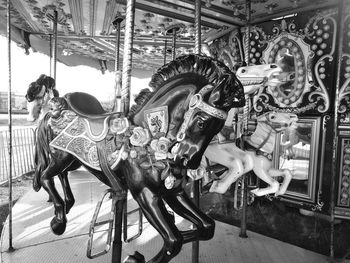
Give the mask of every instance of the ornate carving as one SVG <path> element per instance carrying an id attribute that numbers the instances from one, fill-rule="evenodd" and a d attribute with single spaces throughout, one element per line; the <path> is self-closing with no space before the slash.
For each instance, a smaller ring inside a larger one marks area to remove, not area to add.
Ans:
<path id="1" fill-rule="evenodd" d="M 341 125 L 350 125 L 350 84 L 350 43 L 349 45 L 350 39 L 350 25 L 349 27 L 350 17 L 349 10 L 347 10 L 344 22 L 346 26 L 343 33 L 344 38 L 343 45 L 343 51 L 341 69 L 340 76 L 340 80 L 341 86 L 339 92 L 339 105 L 338 112 L 340 116 L 339 120 Z M 347 8 L 350 9 L 350 7 Z"/>
<path id="2" fill-rule="evenodd" d="M 350 204 L 350 139 L 342 139 L 341 146 L 341 157 L 340 172 L 339 185 L 338 198 L 338 202 L 337 202 L 339 206 L 347 206 L 347 208 Z"/>
<path id="3" fill-rule="evenodd" d="M 233 30 L 227 37 L 227 35 L 213 42 L 209 47 L 209 51 L 211 55 L 221 61 L 232 70 L 234 70 L 237 65 L 238 65 L 242 62 L 243 58 L 242 44 L 241 43 L 239 33 L 237 30 Z"/>
<path id="4" fill-rule="evenodd" d="M 311 77 L 310 61 L 314 56 L 314 52 L 312 52 L 307 44 L 303 40 L 305 37 L 296 30 L 296 26 L 293 21 L 289 23 L 282 19 L 281 24 L 275 25 L 272 29 L 273 35 L 269 36 L 266 36 L 262 43 L 269 43 L 263 54 L 261 61 L 264 63 L 277 63 L 282 67 L 284 76 L 283 77 L 283 84 L 276 86 L 271 86 L 266 89 L 266 93 L 271 95 L 271 97 L 265 95 L 265 103 L 269 102 L 270 98 L 273 98 L 274 103 L 282 108 L 291 107 L 298 107 L 302 102 L 303 98 L 306 93 L 310 92 L 312 84 Z M 256 106 L 255 110 L 259 110 Z"/>

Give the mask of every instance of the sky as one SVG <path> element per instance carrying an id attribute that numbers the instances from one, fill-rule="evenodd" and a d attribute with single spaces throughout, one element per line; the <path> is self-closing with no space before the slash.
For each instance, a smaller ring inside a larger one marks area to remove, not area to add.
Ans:
<path id="1" fill-rule="evenodd" d="M 114 92 L 114 73 L 106 71 L 104 75 L 97 69 L 86 66 L 69 67 L 63 64 L 58 62 L 56 76 L 56 87 L 62 96 L 67 93 L 76 91 L 89 93 L 101 101 L 112 101 Z M 38 52 L 35 53 L 31 51 L 29 55 L 25 55 L 24 49 L 18 47 L 16 43 L 12 43 L 11 48 L 11 82 L 12 92 L 25 94 L 30 83 L 36 80 L 42 74 L 49 75 L 50 69 L 50 61 L 49 57 Z M 6 37 L 0 35 L 0 92 L 8 91 L 8 41 Z M 132 77 L 131 82 L 131 100 L 140 89 L 148 87 L 150 78 L 140 79 Z"/>

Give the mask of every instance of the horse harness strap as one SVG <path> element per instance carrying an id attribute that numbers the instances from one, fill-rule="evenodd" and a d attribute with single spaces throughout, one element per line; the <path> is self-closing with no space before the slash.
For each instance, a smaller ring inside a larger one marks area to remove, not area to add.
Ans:
<path id="1" fill-rule="evenodd" d="M 214 117 L 224 120 L 226 120 L 227 116 L 227 112 L 223 110 L 218 109 L 208 104 L 203 101 L 203 96 L 214 88 L 213 87 L 212 85 L 208 84 L 208 85 L 204 86 L 199 92 L 191 97 L 188 110 L 185 114 L 184 116 L 184 120 L 177 134 L 177 141 L 181 141 L 184 140 L 187 128 L 190 120 L 192 116 L 197 108 Z"/>
<path id="2" fill-rule="evenodd" d="M 121 197 L 125 199 L 127 191 L 125 189 L 118 178 L 109 166 L 108 163 L 106 153 L 105 155 L 106 149 L 106 139 L 96 143 L 97 149 L 97 153 L 100 161 L 100 165 L 103 172 L 107 177 L 111 185 L 111 186 L 115 192 L 121 192 Z"/>

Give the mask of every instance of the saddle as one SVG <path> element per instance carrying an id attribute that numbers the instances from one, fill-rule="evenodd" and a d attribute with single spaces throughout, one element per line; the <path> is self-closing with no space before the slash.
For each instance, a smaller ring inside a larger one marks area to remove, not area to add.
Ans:
<path id="1" fill-rule="evenodd" d="M 89 94 L 81 92 L 75 92 L 64 95 L 70 109 L 78 115 L 83 118 L 86 123 L 88 135 L 94 141 L 99 141 L 103 140 L 106 136 L 108 132 L 109 126 L 109 121 L 111 117 L 119 117 L 123 114 L 116 112 L 106 112 L 103 108 L 99 101 L 93 96 Z"/>

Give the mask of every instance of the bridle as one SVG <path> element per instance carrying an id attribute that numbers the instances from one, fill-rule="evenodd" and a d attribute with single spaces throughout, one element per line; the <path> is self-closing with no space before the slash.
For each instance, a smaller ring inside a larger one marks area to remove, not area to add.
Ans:
<path id="1" fill-rule="evenodd" d="M 210 105 L 203 101 L 203 99 L 204 95 L 211 91 L 214 87 L 210 84 L 209 84 L 205 86 L 198 92 L 191 97 L 189 105 L 189 109 L 187 111 L 184 115 L 184 120 L 178 132 L 176 137 L 178 142 L 179 142 L 185 139 L 186 131 L 188 127 L 189 122 L 195 112 L 196 108 L 210 115 L 219 119 L 226 120 L 227 116 L 228 115 L 226 111 L 219 109 L 216 108 Z"/>

